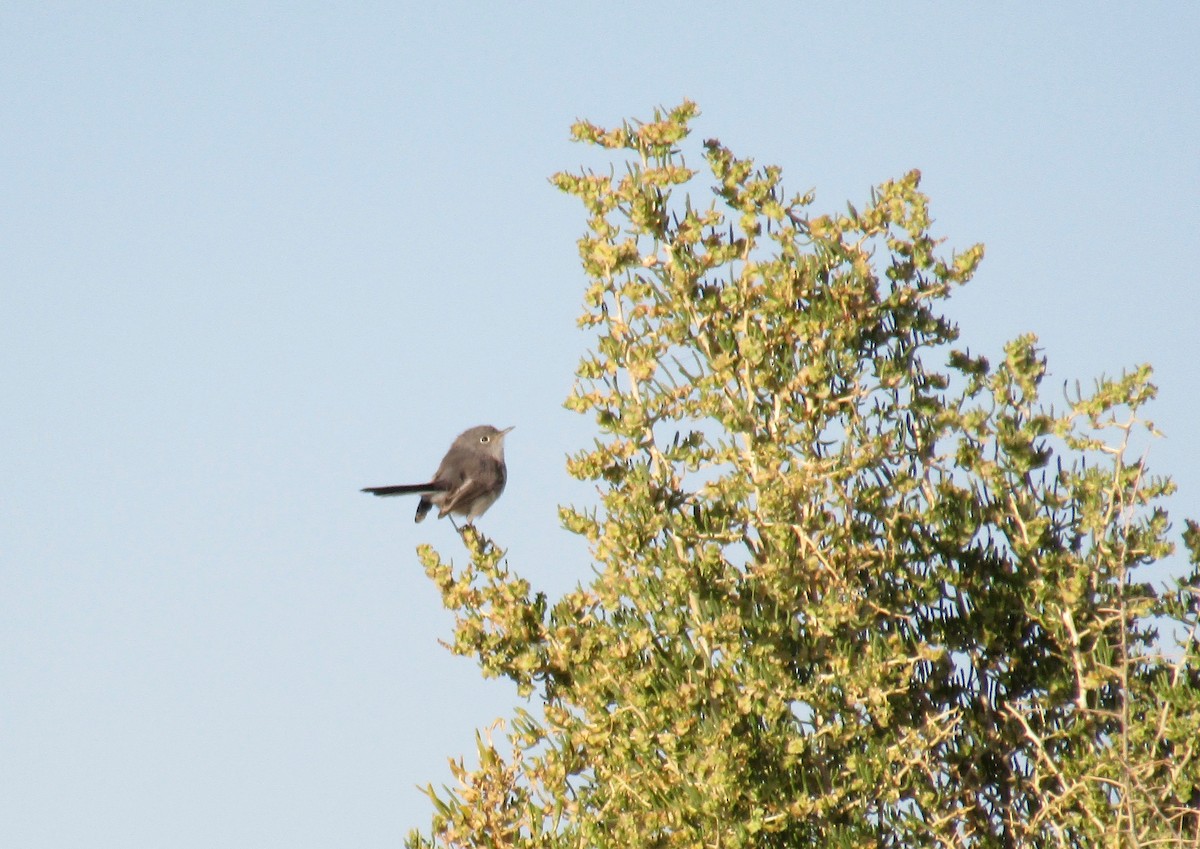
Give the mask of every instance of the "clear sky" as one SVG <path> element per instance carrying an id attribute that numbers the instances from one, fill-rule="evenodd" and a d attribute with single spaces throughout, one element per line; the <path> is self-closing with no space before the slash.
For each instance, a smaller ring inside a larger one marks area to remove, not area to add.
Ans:
<path id="1" fill-rule="evenodd" d="M 509 551 L 510 565 L 552 596 L 591 576 L 584 544 L 557 527 L 556 505 L 592 497 L 565 473 L 563 455 L 589 441 L 592 423 L 561 408 L 586 339 L 574 326 L 584 284 L 574 243 L 585 227 L 580 207 L 546 182 L 554 171 L 600 160 L 566 139 L 576 116 L 610 124 L 689 97 L 699 102 L 698 138 L 716 136 L 740 154 L 782 165 L 792 190 L 817 189 L 818 211 L 866 201 L 871 185 L 919 167 L 947 248 L 985 242 L 988 256 L 976 280 L 948 306 L 973 351 L 998 355 L 1004 340 L 1029 330 L 1041 336 L 1056 386 L 1149 360 L 1162 392 L 1151 413 L 1167 436 L 1151 449 L 1152 467 L 1177 477 L 1174 517 L 1200 516 L 1197 337 L 1200 252 L 1200 5 L 1011 3 L 998 10 L 952 3 L 208 3 L 8 2 L 0 13 L 0 389 L 0 847 L 396 847 L 410 826 L 427 827 L 431 807 L 415 785 L 448 780 L 445 758 L 473 752 L 474 733 L 516 702 L 514 691 L 439 647 L 452 623 L 413 555 L 421 541 L 461 560 L 462 548 L 446 522 L 412 523 L 413 501 L 369 499 L 358 488 L 425 478 L 459 430 L 480 423 L 517 426 L 508 440 L 509 490 L 479 524 Z"/>

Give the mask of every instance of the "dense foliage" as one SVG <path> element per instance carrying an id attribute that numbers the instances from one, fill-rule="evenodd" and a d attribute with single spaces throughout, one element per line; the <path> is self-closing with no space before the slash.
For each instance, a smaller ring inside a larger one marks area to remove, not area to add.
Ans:
<path id="1" fill-rule="evenodd" d="M 479 765 L 454 764 L 458 786 L 436 793 L 433 828 L 409 846 L 517 847 L 1102 846 L 1200 845 L 1200 658 L 1197 646 L 1199 527 L 1188 523 L 1191 574 L 1169 587 L 1150 587 L 1139 573 L 1174 551 L 1161 501 L 1173 488 L 1129 451 L 1152 428 L 1141 413 L 1155 392 L 1145 366 L 1053 405 L 1043 400 L 1044 361 L 1032 336 L 1013 340 L 996 365 L 955 346 L 959 331 L 938 309 L 955 287 L 967 283 L 984 255 L 980 245 L 947 256 L 933 235 L 917 171 L 877 188 L 864 208 L 814 215 L 812 195 L 785 196 L 778 167 L 757 167 L 714 141 L 703 143 L 704 175 L 684 163 L 694 105 L 686 103 L 649 121 L 608 130 L 581 121 L 573 135 L 610 153 L 616 168 L 555 176 L 555 185 L 583 202 L 589 221 L 579 249 L 589 284 L 581 323 L 595 334 L 596 346 L 581 362 L 570 408 L 595 415 L 601 437 L 569 462 L 571 474 L 599 484 L 599 510 L 563 509 L 565 527 L 587 539 L 597 568 L 594 581 L 551 603 L 512 573 L 494 544 L 467 530 L 470 563 L 456 569 L 425 547 L 420 556 L 456 616 L 455 651 L 476 656 L 485 673 L 510 677 L 533 705 L 478 741 Z"/>

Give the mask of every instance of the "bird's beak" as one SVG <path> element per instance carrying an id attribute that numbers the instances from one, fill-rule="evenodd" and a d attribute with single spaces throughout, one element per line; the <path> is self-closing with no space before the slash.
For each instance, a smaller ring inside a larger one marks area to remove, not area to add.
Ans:
<path id="1" fill-rule="evenodd" d="M 515 426 L 511 426 L 500 431 L 501 438 L 502 437 L 511 431 L 515 428 Z"/>

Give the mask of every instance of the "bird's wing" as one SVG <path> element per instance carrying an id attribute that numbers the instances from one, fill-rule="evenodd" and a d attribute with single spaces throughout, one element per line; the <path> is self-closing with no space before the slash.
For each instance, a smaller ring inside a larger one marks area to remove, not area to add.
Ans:
<path id="1" fill-rule="evenodd" d="M 462 460 L 456 480 L 451 481 L 446 478 L 436 477 L 434 483 L 443 484 L 450 484 L 440 504 L 439 518 L 451 512 L 467 513 L 476 499 L 505 486 L 505 471 L 503 465 L 492 457 L 471 456 Z"/>
<path id="2" fill-rule="evenodd" d="M 446 494 L 440 505 L 439 519 L 452 512 L 467 513 L 474 502 L 489 491 L 490 487 L 486 486 L 481 480 L 469 478 L 456 489 Z"/>

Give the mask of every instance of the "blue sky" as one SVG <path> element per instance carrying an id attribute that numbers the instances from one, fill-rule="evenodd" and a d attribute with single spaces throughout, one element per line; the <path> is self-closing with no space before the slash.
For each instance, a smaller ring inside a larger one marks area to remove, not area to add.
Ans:
<path id="1" fill-rule="evenodd" d="M 998 355 L 1006 338 L 1037 332 L 1051 363 L 1050 387 L 1151 361 L 1162 393 L 1150 413 L 1168 437 L 1152 445 L 1151 464 L 1179 481 L 1174 517 L 1200 516 L 1196 344 L 1200 195 L 1200 12 L 1193 4 L 1006 4 L 1001 10 L 946 4 L 435 4 L 15 3 L 1 13 L 0 376 L 6 402 L 0 433 L 0 845 L 18 847 L 396 847 L 409 827 L 426 827 L 431 807 L 414 785 L 447 780 L 446 758 L 472 752 L 474 731 L 509 711 L 515 694 L 439 647 L 452 622 L 414 558 L 421 541 L 462 557 L 448 523 L 411 524 L 412 502 L 370 499 L 357 489 L 427 476 L 458 431 L 475 424 L 517 425 L 508 440 L 509 490 L 479 524 L 509 551 L 510 565 L 553 596 L 590 576 L 585 546 L 557 527 L 556 505 L 592 497 L 564 472 L 564 455 L 589 441 L 592 423 L 561 408 L 586 339 L 574 326 L 584 284 L 574 248 L 584 217 L 546 178 L 598 158 L 566 139 L 576 116 L 607 124 L 691 97 L 702 109 L 696 132 L 784 170 L 790 188 L 817 190 L 817 210 L 864 202 L 872 185 L 919 167 L 947 248 L 988 245 L 980 275 L 948 305 L 972 350 Z"/>

